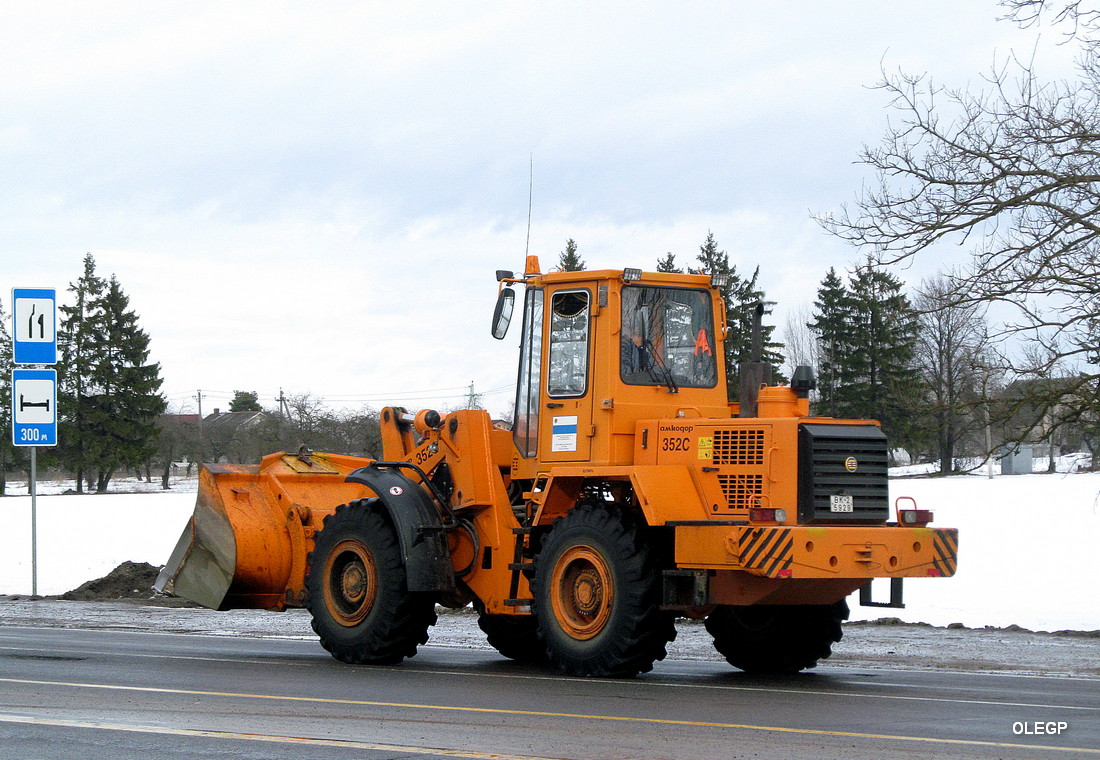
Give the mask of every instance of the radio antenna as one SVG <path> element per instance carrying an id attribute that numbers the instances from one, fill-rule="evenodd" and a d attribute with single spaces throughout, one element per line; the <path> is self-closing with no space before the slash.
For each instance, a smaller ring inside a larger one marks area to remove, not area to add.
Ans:
<path id="1" fill-rule="evenodd" d="M 531 226 L 533 199 L 533 151 L 529 159 L 529 203 L 527 229 L 527 234 L 525 248 L 525 259 L 529 254 L 529 249 Z"/>

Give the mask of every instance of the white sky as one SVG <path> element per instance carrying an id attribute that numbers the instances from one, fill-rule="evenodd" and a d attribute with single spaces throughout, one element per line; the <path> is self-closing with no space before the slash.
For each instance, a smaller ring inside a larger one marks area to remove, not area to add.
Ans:
<path id="1" fill-rule="evenodd" d="M 508 410 L 515 373 L 514 340 L 497 343 L 488 334 L 497 268 L 522 268 L 528 209 L 529 159 L 534 160 L 534 214 L 530 246 L 548 269 L 571 236 L 590 268 L 653 267 L 668 250 L 690 265 L 709 230 L 745 275 L 758 266 L 780 330 L 785 311 L 809 305 L 828 266 L 847 268 L 860 254 L 825 235 L 809 217 L 851 201 L 867 173 L 853 162 L 862 144 L 877 142 L 886 126 L 885 97 L 870 89 L 882 68 L 931 73 L 944 84 L 964 87 L 1014 50 L 1030 58 L 1039 32 L 996 21 L 1002 10 L 992 1 L 866 2 L 381 3 L 377 2 L 0 3 L 0 296 L 10 314 L 10 287 L 66 287 L 80 275 L 84 252 L 95 255 L 100 275 L 116 274 L 149 333 L 172 409 L 192 411 L 197 388 L 206 394 L 203 411 L 226 405 L 233 389 L 255 390 L 269 407 L 278 392 L 311 393 L 335 405 L 402 403 L 408 407 L 457 405 L 471 380 L 494 412 Z M 1040 75 L 1067 74 L 1074 53 L 1048 28 L 1036 50 Z M 942 262 L 927 261 L 896 273 L 914 284 Z"/>

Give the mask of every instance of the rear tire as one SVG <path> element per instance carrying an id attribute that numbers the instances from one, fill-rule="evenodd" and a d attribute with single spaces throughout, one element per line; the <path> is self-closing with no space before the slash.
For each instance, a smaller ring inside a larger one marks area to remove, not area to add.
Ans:
<path id="1" fill-rule="evenodd" d="M 847 602 L 843 600 L 832 605 L 794 605 L 720 606 L 706 619 L 705 626 L 714 638 L 715 648 L 735 667 L 753 674 L 790 674 L 815 667 L 818 661 L 831 656 L 831 645 L 842 638 L 841 622 L 849 617 Z"/>
<path id="2" fill-rule="evenodd" d="M 317 534 L 314 549 L 309 555 L 306 582 L 306 605 L 312 616 L 312 626 L 323 646 L 338 660 L 356 664 L 394 664 L 416 654 L 417 646 L 426 642 L 428 628 L 436 622 L 434 597 L 430 594 L 408 592 L 401 551 L 396 532 L 381 502 L 373 497 L 338 506 L 334 514 L 325 517 L 322 530 Z"/>
<path id="3" fill-rule="evenodd" d="M 676 637 L 673 614 L 660 610 L 661 580 L 658 563 L 646 540 L 645 526 L 628 513 L 602 504 L 581 504 L 556 521 L 542 543 L 532 585 L 534 614 L 537 621 L 539 636 L 553 665 L 574 676 L 628 677 L 651 670 L 654 661 L 666 657 L 665 645 Z"/>

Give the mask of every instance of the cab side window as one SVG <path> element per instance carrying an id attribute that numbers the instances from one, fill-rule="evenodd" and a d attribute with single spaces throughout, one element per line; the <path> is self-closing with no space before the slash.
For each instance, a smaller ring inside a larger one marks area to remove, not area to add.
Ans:
<path id="1" fill-rule="evenodd" d="M 521 344 L 513 436 L 517 450 L 523 457 L 532 457 L 537 453 L 539 410 L 539 387 L 542 343 L 543 309 L 543 293 L 541 289 L 528 289 L 524 310 L 523 335 Z"/>
<path id="2" fill-rule="evenodd" d="M 589 349 L 590 295 L 588 291 L 560 291 L 552 294 L 549 333 L 547 392 L 551 397 L 570 397 L 583 396 L 587 391 L 587 373 Z"/>

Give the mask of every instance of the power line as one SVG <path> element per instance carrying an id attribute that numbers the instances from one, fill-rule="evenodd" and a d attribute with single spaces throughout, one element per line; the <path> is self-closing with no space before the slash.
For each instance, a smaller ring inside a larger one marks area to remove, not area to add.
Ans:
<path id="1" fill-rule="evenodd" d="M 456 394 L 442 393 L 448 391 L 468 391 L 468 385 L 439 388 L 367 393 L 363 394 L 339 394 L 333 395 L 311 392 L 311 394 L 332 400 L 369 400 L 373 398 L 391 398 L 405 396 L 414 396 L 423 398 L 466 395 L 464 393 Z M 239 391 L 233 391 L 202 389 L 205 395 L 223 396 L 231 398 Z M 169 397 L 194 396 L 194 390 L 189 390 L 164 394 Z M 512 386 L 501 386 L 498 390 L 504 389 Z M 277 394 L 272 393 L 267 395 L 276 396 Z"/>
<path id="2" fill-rule="evenodd" d="M 433 393 L 432 389 L 421 391 L 402 391 L 390 393 L 377 393 L 358 395 L 328 395 L 321 393 L 309 393 L 314 402 L 324 406 L 335 407 L 358 403 L 372 406 L 401 405 L 415 403 L 442 403 L 462 400 L 469 401 L 471 389 L 470 385 L 435 389 L 439 391 L 463 391 L 458 393 Z M 236 392 L 203 389 L 200 393 L 201 399 L 197 398 L 195 391 L 184 391 L 165 394 L 167 398 L 176 401 L 199 401 L 200 409 L 203 400 L 223 400 L 231 401 Z M 514 386 L 510 384 L 492 388 L 475 394 L 479 398 L 492 397 L 514 393 Z M 281 388 L 278 393 L 257 393 L 261 399 L 271 398 L 284 408 L 288 397 Z"/>

